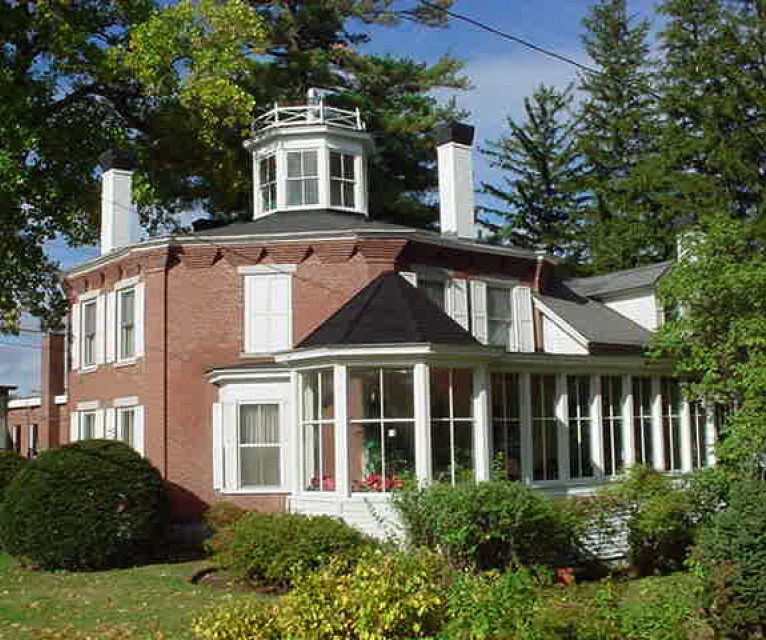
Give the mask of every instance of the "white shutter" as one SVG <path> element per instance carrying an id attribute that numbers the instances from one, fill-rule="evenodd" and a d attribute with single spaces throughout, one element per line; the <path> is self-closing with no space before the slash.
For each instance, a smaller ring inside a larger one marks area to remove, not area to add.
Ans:
<path id="1" fill-rule="evenodd" d="M 137 283 L 134 290 L 135 292 L 135 326 L 134 330 L 135 334 L 134 343 L 136 357 L 143 356 L 145 351 L 145 283 Z"/>
<path id="2" fill-rule="evenodd" d="M 134 439 L 133 446 L 138 453 L 145 456 L 145 412 L 143 406 L 137 406 L 133 408 L 134 414 Z"/>
<path id="3" fill-rule="evenodd" d="M 114 440 L 118 438 L 116 421 L 117 417 L 115 408 L 106 408 L 104 414 L 104 438 Z"/>
<path id="4" fill-rule="evenodd" d="M 525 352 L 534 352 L 535 348 L 533 312 L 531 290 L 531 288 L 526 286 L 518 286 L 513 289 L 516 335 L 516 347 L 518 351 Z"/>
<path id="5" fill-rule="evenodd" d="M 105 341 L 106 347 L 105 356 L 105 360 L 108 364 L 115 361 L 116 357 L 117 313 L 116 312 L 116 299 L 117 294 L 114 290 L 105 294 L 106 309 L 105 316 L 106 320 L 105 325 Z"/>
<path id="6" fill-rule="evenodd" d="M 290 348 L 292 344 L 291 325 L 291 276 L 287 274 L 259 274 L 245 276 L 245 352 L 250 353 L 269 353 Z"/>
<path id="7" fill-rule="evenodd" d="M 238 408 L 236 403 L 227 402 L 223 404 L 223 418 L 222 422 L 223 438 L 223 461 L 225 473 L 223 479 L 224 487 L 230 490 L 237 489 L 239 485 L 238 471 L 237 430 L 237 410 Z"/>
<path id="8" fill-rule="evenodd" d="M 95 347 L 95 364 L 99 365 L 104 363 L 106 326 L 105 302 L 106 296 L 100 294 L 96 299 L 96 324 Z"/>
<path id="9" fill-rule="evenodd" d="M 468 296 L 468 288 L 467 281 L 463 279 L 454 279 L 449 282 L 448 296 L 449 310 L 449 315 L 459 324 L 468 331 L 469 329 Z"/>
<path id="10" fill-rule="evenodd" d="M 77 411 L 73 411 L 70 416 L 70 427 L 69 442 L 71 443 L 76 442 L 79 438 L 79 419 L 80 413 Z"/>
<path id="11" fill-rule="evenodd" d="M 224 483 L 224 456 L 223 427 L 222 423 L 223 417 L 223 404 L 214 402 L 212 414 L 212 449 L 213 471 L 213 486 L 214 490 L 219 491 L 223 489 Z"/>
<path id="12" fill-rule="evenodd" d="M 74 303 L 71 308 L 71 313 L 70 317 L 72 341 L 71 346 L 71 364 L 72 370 L 77 370 L 79 367 L 81 346 L 80 341 L 80 321 L 81 316 L 79 303 Z"/>
<path id="13" fill-rule="evenodd" d="M 487 287 L 484 281 L 470 280 L 471 304 L 471 317 L 473 334 L 476 339 L 483 344 L 487 344 L 488 340 L 487 292 Z"/>
<path id="14" fill-rule="evenodd" d="M 509 307 L 511 311 L 511 322 L 509 327 L 508 350 L 512 352 L 520 351 L 519 339 L 517 333 L 518 314 L 515 303 L 515 293 L 514 295 L 515 288 L 508 289 L 509 303 Z"/>
<path id="15" fill-rule="evenodd" d="M 105 437 L 105 411 L 102 409 L 100 409 L 95 412 L 95 422 L 93 438 L 97 439 L 101 439 Z"/>
<path id="16" fill-rule="evenodd" d="M 270 308 L 272 324 L 272 329 L 270 337 L 271 344 L 269 350 L 274 351 L 289 349 L 292 345 L 291 334 L 291 275 L 271 275 L 270 280 Z"/>
<path id="17" fill-rule="evenodd" d="M 411 272 L 401 271 L 403 272 L 398 272 L 400 276 L 406 280 L 410 284 L 415 287 L 417 287 L 417 275 L 415 272 Z"/>

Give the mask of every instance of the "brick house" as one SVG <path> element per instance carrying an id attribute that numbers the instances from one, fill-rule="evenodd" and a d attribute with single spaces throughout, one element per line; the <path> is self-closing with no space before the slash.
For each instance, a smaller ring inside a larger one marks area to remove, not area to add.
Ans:
<path id="1" fill-rule="evenodd" d="M 140 240 L 131 198 L 130 159 L 110 153 L 103 160 L 101 256 L 67 272 L 64 283 L 70 303 L 68 350 L 63 335 L 45 337 L 42 397 L 10 401 L 8 421 L 13 443 L 25 452 L 94 436 L 127 440 L 158 467 L 171 488 L 176 519 L 194 520 L 212 501 L 227 499 L 247 508 L 333 514 L 375 532 L 389 492 L 407 477 L 451 482 L 488 478 L 493 467 L 510 478 L 559 494 L 586 493 L 637 461 L 676 473 L 711 463 L 714 416 L 684 399 L 667 363 L 649 362 L 642 353 L 662 318 L 654 290 L 669 263 L 591 278 L 557 281 L 552 258 L 527 250 L 481 242 L 474 224 L 472 152 L 473 128 L 456 123 L 438 130 L 440 233 L 377 222 L 367 195 L 367 158 L 373 142 L 359 114 L 332 108 L 318 101 L 301 107 L 276 107 L 258 121 L 246 146 L 253 156 L 253 220 L 221 226 L 201 221 L 190 234 Z"/>

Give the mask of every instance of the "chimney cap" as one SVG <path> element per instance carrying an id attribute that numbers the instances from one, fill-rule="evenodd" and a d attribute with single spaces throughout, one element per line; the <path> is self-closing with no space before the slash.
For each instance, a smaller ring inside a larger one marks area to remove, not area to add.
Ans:
<path id="1" fill-rule="evenodd" d="M 474 126 L 454 121 L 439 124 L 435 129 L 436 137 L 436 144 L 439 146 L 452 142 L 468 146 L 473 144 L 475 130 Z"/>
<path id="2" fill-rule="evenodd" d="M 136 166 L 136 154 L 132 151 L 117 149 L 110 149 L 99 156 L 99 164 L 104 172 L 114 169 L 129 171 L 133 171 Z"/>

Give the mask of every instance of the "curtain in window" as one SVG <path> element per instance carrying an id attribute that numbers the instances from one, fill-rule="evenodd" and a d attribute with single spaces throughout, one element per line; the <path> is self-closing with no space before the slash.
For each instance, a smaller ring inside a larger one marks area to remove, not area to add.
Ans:
<path id="1" fill-rule="evenodd" d="M 279 486 L 281 482 L 280 465 L 280 451 L 279 406 L 275 404 L 261 404 L 259 405 L 244 405 L 240 407 L 239 439 L 240 455 L 240 478 L 242 486 Z"/>

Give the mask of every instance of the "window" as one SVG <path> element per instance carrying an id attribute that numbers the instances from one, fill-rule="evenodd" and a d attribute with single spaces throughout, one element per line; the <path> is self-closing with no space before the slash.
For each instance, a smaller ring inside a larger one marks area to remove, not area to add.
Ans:
<path id="1" fill-rule="evenodd" d="M 515 373 L 493 373 L 491 377 L 492 393 L 492 434 L 493 462 L 498 467 L 503 478 L 516 481 L 521 480 L 521 431 L 520 408 L 520 390 L 519 375 Z"/>
<path id="2" fill-rule="evenodd" d="M 81 358 L 83 367 L 94 366 L 96 363 L 96 344 L 97 322 L 97 300 L 93 299 L 82 303 L 81 311 L 82 315 L 82 327 L 81 331 L 82 335 L 82 343 Z"/>
<path id="3" fill-rule="evenodd" d="M 308 491 L 334 491 L 336 482 L 335 469 L 334 381 L 332 369 L 308 372 L 301 375 L 302 389 L 302 421 L 304 489 Z"/>
<path id="4" fill-rule="evenodd" d="M 28 430 L 28 440 L 27 457 L 32 458 L 36 458 L 38 453 L 38 424 L 30 424 Z"/>
<path id="5" fill-rule="evenodd" d="M 532 417 L 533 465 L 533 480 L 555 480 L 559 478 L 558 459 L 558 437 L 557 420 L 555 412 L 556 400 L 556 377 L 552 375 L 531 375 Z"/>
<path id="6" fill-rule="evenodd" d="M 700 402 L 690 403 L 690 414 L 692 433 L 692 464 L 693 468 L 700 468 L 708 466 L 707 453 L 708 446 L 707 437 L 707 421 L 708 417 L 704 405 Z"/>
<path id="7" fill-rule="evenodd" d="M 593 475 L 593 468 L 591 456 L 590 417 L 590 377 L 585 375 L 567 376 L 568 421 L 569 441 L 570 477 L 575 478 L 589 477 Z"/>
<path id="8" fill-rule="evenodd" d="M 281 482 L 280 408 L 278 404 L 244 404 L 239 406 L 238 443 L 239 465 L 239 484 L 243 487 L 279 487 Z"/>
<path id="9" fill-rule="evenodd" d="M 487 286 L 488 337 L 488 342 L 493 345 L 504 346 L 507 350 L 512 345 L 510 340 L 513 320 L 512 315 L 512 304 L 511 289 L 507 287 Z"/>
<path id="10" fill-rule="evenodd" d="M 355 156 L 338 152 L 330 151 L 330 194 L 331 206 L 335 206 L 347 208 L 355 208 Z"/>
<path id="11" fill-rule="evenodd" d="M 624 466 L 622 429 L 623 423 L 621 410 L 622 400 L 622 380 L 620 376 L 601 376 L 602 437 L 604 474 L 608 476 L 619 474 Z"/>
<path id="12" fill-rule="evenodd" d="M 472 409 L 472 373 L 470 369 L 432 369 L 430 379 L 431 425 L 432 468 L 434 481 L 453 483 L 474 480 L 473 414 Z"/>
<path id="13" fill-rule="evenodd" d="M 80 412 L 79 417 L 79 423 L 78 440 L 90 439 L 95 437 L 96 427 L 96 412 Z"/>
<path id="14" fill-rule="evenodd" d="M 117 291 L 118 309 L 118 360 L 125 360 L 134 358 L 136 354 L 135 343 L 135 321 L 136 317 L 135 308 L 135 303 L 136 293 L 133 287 Z"/>
<path id="15" fill-rule="evenodd" d="M 12 437 L 11 435 L 12 443 L 12 447 L 15 452 L 20 453 L 21 451 L 21 431 L 22 427 L 19 425 L 15 425 L 12 429 Z"/>
<path id="16" fill-rule="evenodd" d="M 116 425 L 116 438 L 132 447 L 135 447 L 135 408 L 126 408 L 118 409 L 116 413 L 117 424 Z"/>
<path id="17" fill-rule="evenodd" d="M 317 150 L 310 151 L 292 151 L 287 153 L 287 206 L 311 205 L 319 203 L 318 156 Z"/>
<path id="18" fill-rule="evenodd" d="M 634 377 L 632 381 L 633 403 L 633 426 L 636 463 L 648 466 L 653 466 L 653 444 L 652 421 L 652 390 L 651 379 L 646 377 Z"/>
<path id="19" fill-rule="evenodd" d="M 272 154 L 260 160 L 259 165 L 259 183 L 261 211 L 266 212 L 276 209 L 277 205 L 277 183 L 276 156 Z"/>
<path id="20" fill-rule="evenodd" d="M 681 470 L 680 447 L 680 409 L 681 397 L 679 385 L 676 381 L 669 378 L 661 378 L 662 413 L 662 424 L 663 444 L 666 470 Z"/>
<path id="21" fill-rule="evenodd" d="M 443 311 L 446 309 L 445 301 L 445 281 L 435 280 L 418 279 L 418 288 L 422 289 L 426 296 Z"/>
<path id="22" fill-rule="evenodd" d="M 382 492 L 401 487 L 406 477 L 414 476 L 415 468 L 413 370 L 409 368 L 359 368 L 349 370 L 348 410 L 350 422 L 349 439 L 352 491 Z"/>
<path id="23" fill-rule="evenodd" d="M 245 351 L 249 353 L 270 353 L 290 348 L 291 344 L 291 276 L 286 273 L 266 273 L 245 276 Z"/>

